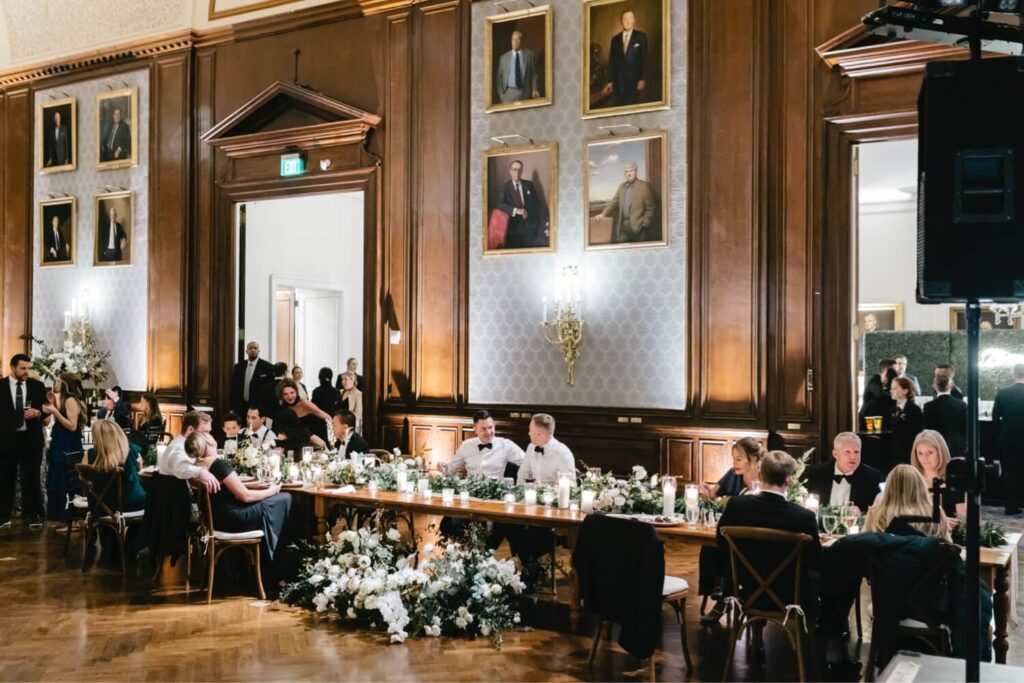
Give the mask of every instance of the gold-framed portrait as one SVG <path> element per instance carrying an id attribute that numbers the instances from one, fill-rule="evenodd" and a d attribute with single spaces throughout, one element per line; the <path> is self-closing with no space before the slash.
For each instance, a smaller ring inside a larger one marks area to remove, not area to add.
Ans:
<path id="1" fill-rule="evenodd" d="M 77 232 L 76 200 L 73 196 L 54 199 L 43 200 L 39 204 L 39 266 L 44 267 L 74 265 L 77 243 Z"/>
<path id="2" fill-rule="evenodd" d="M 670 57 L 671 53 L 670 0 L 583 0 L 582 81 L 582 100 L 583 118 L 592 118 L 668 108 L 670 101 Z"/>
<path id="3" fill-rule="evenodd" d="M 585 249 L 599 249 L 668 246 L 668 211 L 666 199 L 668 184 L 668 132 L 646 132 L 632 136 L 607 136 L 588 140 L 585 147 L 584 174 Z"/>
<path id="4" fill-rule="evenodd" d="M 97 194 L 95 201 L 94 266 L 130 265 L 133 236 L 133 193 L 128 191 Z"/>
<path id="5" fill-rule="evenodd" d="M 899 331 L 903 329 L 903 303 L 866 303 L 858 305 L 858 329 L 861 334 L 878 331 Z"/>
<path id="6" fill-rule="evenodd" d="M 558 154 L 557 143 L 552 142 L 525 146 L 496 148 L 485 151 L 483 162 L 483 252 L 484 256 L 548 252 L 555 251 L 557 239 L 557 196 Z"/>
<path id="7" fill-rule="evenodd" d="M 547 105 L 552 103 L 553 60 L 552 41 L 553 9 L 550 5 L 536 7 L 487 17 L 485 28 L 485 96 L 487 113 Z"/>
<path id="8" fill-rule="evenodd" d="M 138 153 L 138 88 L 126 88 L 97 94 L 97 169 L 114 169 L 137 165 Z"/>
<path id="9" fill-rule="evenodd" d="M 1015 325 L 1015 318 L 1010 316 L 1000 316 L 998 320 L 993 310 L 987 306 L 983 306 L 981 312 L 979 329 L 983 330 L 1002 329 L 1017 329 L 1017 325 Z M 951 331 L 967 331 L 966 309 L 963 305 L 952 305 L 949 310 Z"/>
<path id="10" fill-rule="evenodd" d="M 77 163 L 77 101 L 73 96 L 47 101 L 38 105 L 36 118 L 37 158 L 37 166 L 40 173 L 51 173 L 75 170 Z"/>

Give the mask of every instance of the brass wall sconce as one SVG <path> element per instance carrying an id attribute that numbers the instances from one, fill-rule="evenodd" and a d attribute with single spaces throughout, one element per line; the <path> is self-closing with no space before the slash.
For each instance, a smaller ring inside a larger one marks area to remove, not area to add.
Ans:
<path id="1" fill-rule="evenodd" d="M 580 355 L 583 322 L 580 289 L 580 275 L 578 266 L 570 265 L 562 268 L 560 280 L 556 295 L 554 315 L 553 319 L 549 321 L 547 296 L 542 297 L 543 309 L 542 326 L 545 339 L 560 348 L 567 367 L 567 385 L 574 386 L 574 367 Z"/>

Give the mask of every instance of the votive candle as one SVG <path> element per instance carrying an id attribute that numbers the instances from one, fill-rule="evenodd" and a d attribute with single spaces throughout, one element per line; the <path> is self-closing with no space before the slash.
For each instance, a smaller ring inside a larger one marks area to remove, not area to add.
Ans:
<path id="1" fill-rule="evenodd" d="M 396 473 L 396 490 L 401 493 L 401 492 L 405 492 L 407 480 L 407 472 L 404 470 L 398 470 Z"/>
<path id="2" fill-rule="evenodd" d="M 593 513 L 595 493 L 592 489 L 583 489 L 581 493 L 580 509 L 585 513 L 588 514 Z"/>
<path id="3" fill-rule="evenodd" d="M 417 489 L 420 494 L 426 496 L 429 491 L 429 479 L 426 477 L 420 477 L 417 481 Z"/>
<path id="4" fill-rule="evenodd" d="M 451 505 L 454 501 L 454 489 L 450 488 L 443 488 L 442 491 L 442 503 L 446 505 Z"/>
<path id="5" fill-rule="evenodd" d="M 370 479 L 367 484 L 367 488 L 371 495 L 376 495 L 378 488 L 378 483 L 376 479 Z"/>
<path id="6" fill-rule="evenodd" d="M 805 508 L 813 512 L 817 515 L 819 513 L 820 503 L 820 499 L 818 494 L 809 494 L 805 500 Z"/>
<path id="7" fill-rule="evenodd" d="M 294 481 L 299 481 L 299 469 L 298 465 L 293 463 L 288 468 L 288 476 L 289 480 Z"/>
<path id="8" fill-rule="evenodd" d="M 470 497 L 469 491 L 464 490 L 459 493 L 460 502 L 462 505 L 466 505 L 469 503 Z"/>
<path id="9" fill-rule="evenodd" d="M 537 492 L 535 488 L 527 488 L 524 492 L 524 501 L 525 505 L 530 506 L 536 506 L 537 500 Z"/>
<path id="10" fill-rule="evenodd" d="M 542 503 L 546 506 L 551 506 L 554 501 L 554 494 L 549 490 L 544 490 L 541 496 Z"/>

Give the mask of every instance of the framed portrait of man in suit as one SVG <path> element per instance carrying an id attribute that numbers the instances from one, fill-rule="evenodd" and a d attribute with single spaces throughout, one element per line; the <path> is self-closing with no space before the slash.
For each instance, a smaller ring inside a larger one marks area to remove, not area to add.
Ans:
<path id="1" fill-rule="evenodd" d="M 37 151 L 37 167 L 42 174 L 75 170 L 77 163 L 77 111 L 75 98 L 68 97 L 61 99 L 56 99 L 40 104 L 37 109 L 36 141 Z"/>
<path id="2" fill-rule="evenodd" d="M 97 94 L 97 169 L 114 169 L 137 165 L 138 145 L 138 88 L 126 88 Z"/>
<path id="3" fill-rule="evenodd" d="M 70 265 L 74 264 L 77 244 L 76 235 L 76 201 L 74 197 L 58 198 L 40 202 L 39 213 L 39 264 L 43 267 Z"/>
<path id="4" fill-rule="evenodd" d="M 668 173 L 668 134 L 664 132 L 651 132 L 633 136 L 606 136 L 588 141 L 586 145 L 584 182 L 585 186 L 585 249 L 599 249 L 666 246 L 668 242 L 668 211 L 665 202 Z"/>
<path id="5" fill-rule="evenodd" d="M 484 154 L 483 202 L 483 252 L 484 256 L 547 252 L 555 250 L 557 238 L 557 183 L 558 167 L 557 144 L 552 142 L 518 147 L 504 147 L 487 150 Z"/>
<path id="6" fill-rule="evenodd" d="M 94 239 L 94 266 L 130 265 L 133 235 L 133 197 L 131 191 L 107 193 L 96 196 L 95 228 Z"/>
<path id="7" fill-rule="evenodd" d="M 546 5 L 513 12 L 504 12 L 487 18 L 485 30 L 485 81 L 486 113 L 552 104 L 552 33 L 553 9 Z"/>
<path id="8" fill-rule="evenodd" d="M 582 7 L 583 16 L 582 73 L 582 106 L 584 118 L 589 118 L 669 108 L 670 97 L 670 0 L 584 0 Z"/>

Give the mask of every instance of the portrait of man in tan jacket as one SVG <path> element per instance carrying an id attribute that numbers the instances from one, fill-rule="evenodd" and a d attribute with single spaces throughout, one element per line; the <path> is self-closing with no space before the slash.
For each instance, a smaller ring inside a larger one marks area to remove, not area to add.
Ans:
<path id="1" fill-rule="evenodd" d="M 614 196 L 605 206 L 601 216 L 613 218 L 612 243 L 620 243 L 658 241 L 662 239 L 658 217 L 658 199 L 651 184 L 637 177 L 638 167 L 635 162 L 628 162 L 625 166 L 625 181 L 619 187 Z"/>

